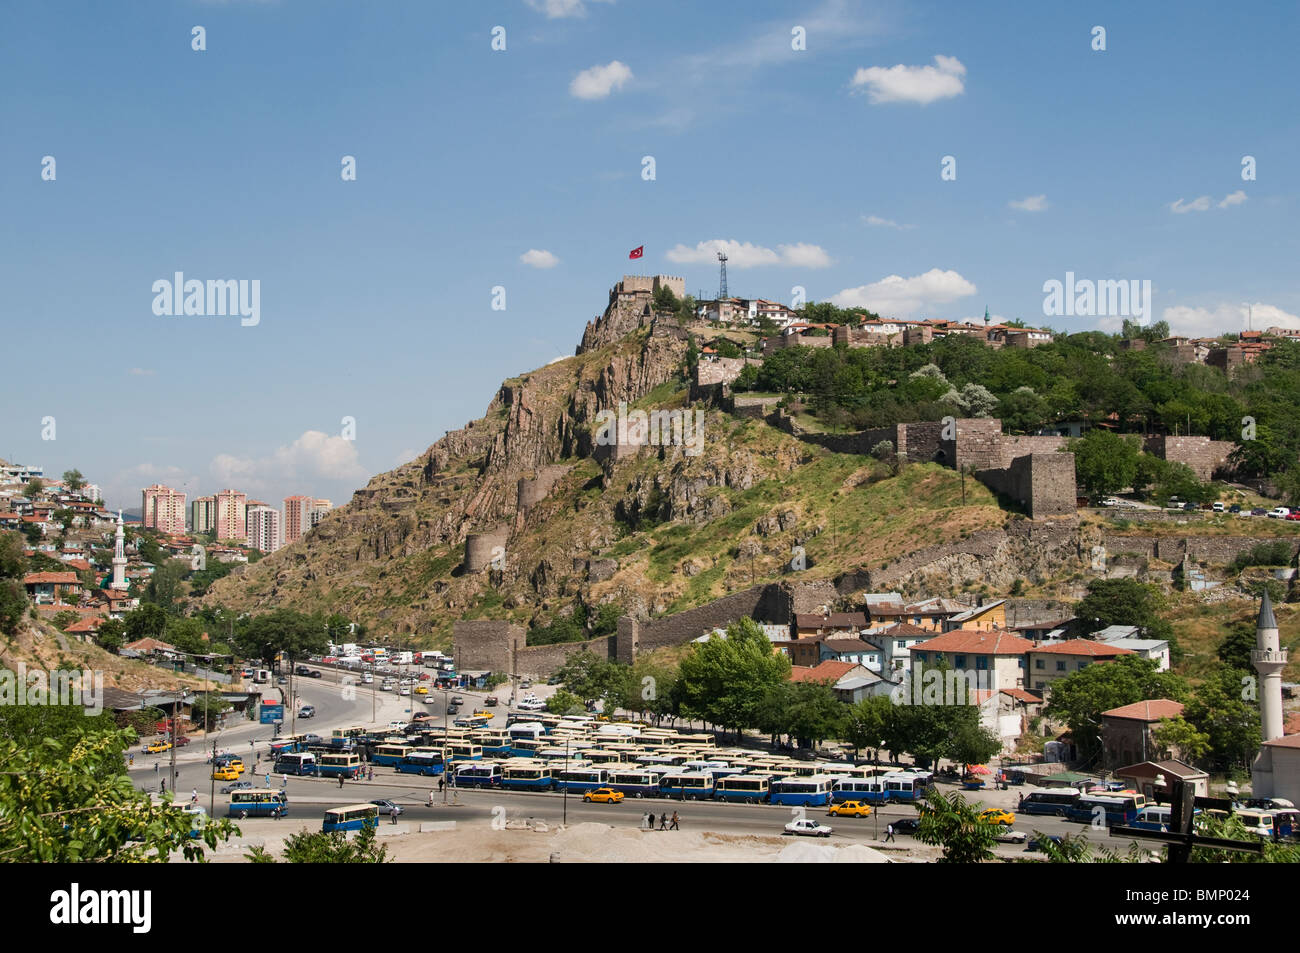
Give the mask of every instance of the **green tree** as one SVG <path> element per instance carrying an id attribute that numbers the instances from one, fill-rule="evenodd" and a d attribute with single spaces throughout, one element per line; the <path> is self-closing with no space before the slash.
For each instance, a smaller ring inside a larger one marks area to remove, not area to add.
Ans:
<path id="1" fill-rule="evenodd" d="M 1172 627 L 1162 614 L 1168 610 L 1167 600 L 1158 587 L 1131 579 L 1098 579 L 1090 582 L 1085 598 L 1076 603 L 1075 614 L 1078 624 L 1091 631 L 1113 625 L 1139 626 L 1144 630 L 1147 638 L 1169 641 L 1172 660 L 1176 663 L 1181 660 L 1182 652 Z"/>
<path id="2" fill-rule="evenodd" d="M 555 673 L 566 690 L 579 697 L 586 708 L 598 701 L 604 701 L 605 709 L 610 709 L 626 697 L 630 690 L 631 669 L 627 666 L 598 656 L 591 652 L 578 651 Z"/>
<path id="3" fill-rule="evenodd" d="M 19 580 L 10 578 L 0 578 L 0 631 L 7 635 L 13 635 L 17 630 L 18 626 L 30 605 L 24 588 Z"/>
<path id="4" fill-rule="evenodd" d="M 1205 680 L 1194 689 L 1182 715 L 1185 720 L 1208 739 L 1208 755 L 1211 765 L 1220 771 L 1248 767 L 1262 743 L 1258 704 L 1254 700 L 1255 674 L 1241 670 L 1223 669 Z"/>
<path id="5" fill-rule="evenodd" d="M 44 491 L 44 482 L 39 478 L 31 478 L 24 487 L 23 492 L 23 496 L 29 499 L 33 499 Z"/>
<path id="6" fill-rule="evenodd" d="M 108 619 L 101 624 L 95 636 L 95 643 L 108 652 L 116 653 L 125 642 L 125 625 L 122 620 Z"/>
<path id="7" fill-rule="evenodd" d="M 995 856 L 993 848 L 997 841 L 997 827 L 980 817 L 977 806 L 969 804 L 958 791 L 948 796 L 932 788 L 921 811 L 916 838 L 920 842 L 942 848 L 942 861 L 948 863 L 977 863 L 992 860 Z"/>
<path id="8" fill-rule="evenodd" d="M 290 863 L 326 863 L 331 864 L 388 863 L 387 847 L 378 843 L 375 827 L 365 827 L 351 840 L 342 832 L 301 831 L 285 839 L 284 860 Z M 254 862 L 273 862 L 269 855 L 264 851 L 248 858 Z"/>
<path id="9" fill-rule="evenodd" d="M 546 702 L 547 711 L 553 714 L 579 714 L 585 711 L 582 698 L 572 692 L 560 688 Z"/>
<path id="10" fill-rule="evenodd" d="M 1091 758 L 1098 754 L 1102 712 L 1144 700 L 1161 698 L 1182 701 L 1188 697 L 1187 681 L 1175 673 L 1157 671 L 1156 661 L 1126 654 L 1108 663 L 1091 665 L 1054 682 L 1044 714 L 1065 721 L 1082 760 Z"/>
<path id="11" fill-rule="evenodd" d="M 126 641 L 131 642 L 148 637 L 163 639 L 170 619 L 165 610 L 153 603 L 142 603 L 139 607 L 127 613 L 122 620 L 124 624 L 124 634 Z"/>
<path id="12" fill-rule="evenodd" d="M 677 312 L 679 308 L 679 301 L 671 289 L 665 285 L 661 285 L 653 294 L 653 306 L 655 311 Z"/>
<path id="13" fill-rule="evenodd" d="M 1210 736 L 1198 730 L 1182 716 L 1174 718 L 1163 718 L 1160 723 L 1152 732 L 1152 737 L 1157 746 L 1166 751 L 1177 751 L 1180 758 L 1190 763 L 1198 761 L 1210 751 Z"/>
<path id="14" fill-rule="evenodd" d="M 870 750 L 874 761 L 879 759 L 879 750 L 885 746 L 885 740 L 895 707 L 886 695 L 873 695 L 852 705 L 846 715 L 844 730 L 844 737 L 857 751 Z"/>
<path id="15" fill-rule="evenodd" d="M 27 570 L 27 561 L 24 551 L 23 538 L 16 532 L 2 531 L 0 535 L 0 578 L 21 578 Z"/>
<path id="16" fill-rule="evenodd" d="M 280 608 L 252 617 L 242 633 L 236 633 L 235 644 L 245 658 L 259 658 L 269 661 L 284 653 L 291 668 L 294 661 L 315 654 L 322 654 L 327 650 L 328 642 L 323 621 L 295 610 Z"/>
<path id="17" fill-rule="evenodd" d="M 69 490 L 74 493 L 78 492 L 86 486 L 86 482 L 81 472 L 77 469 L 72 469 L 63 472 L 62 480 Z"/>
<path id="18" fill-rule="evenodd" d="M 707 642 L 694 644 L 679 666 L 681 707 L 683 715 L 738 732 L 756 726 L 761 699 L 772 686 L 789 680 L 791 666 L 787 657 L 773 652 L 769 641 L 760 626 L 751 619 L 744 618 L 728 627 L 725 638 L 712 638 Z"/>
<path id="19" fill-rule="evenodd" d="M 801 747 L 815 748 L 824 740 L 842 735 L 845 724 L 845 706 L 840 702 L 829 684 L 806 682 L 798 682 L 791 684 L 792 690 L 788 699 L 787 718 L 787 733 L 797 740 Z"/>
<path id="20" fill-rule="evenodd" d="M 220 716 L 234 707 L 218 693 L 210 692 L 197 694 L 191 709 L 191 720 L 202 726 L 202 730 L 207 731 L 213 730 Z"/>
<path id="21" fill-rule="evenodd" d="M 226 820 L 209 819 L 198 838 L 190 837 L 192 818 L 166 800 L 154 804 L 149 794 L 135 788 L 125 770 L 125 752 L 138 736 L 132 729 L 117 729 L 109 715 L 87 716 L 79 709 L 23 705 L 21 710 L 0 712 L 0 857 L 7 861 L 32 863 L 164 861 L 178 850 L 186 860 L 202 860 L 205 850 L 239 832 Z M 12 737 L 20 725 L 22 738 Z"/>
<path id="22" fill-rule="evenodd" d="M 1068 448 L 1075 456 L 1076 477 L 1091 498 L 1099 498 L 1133 485 L 1138 466 L 1139 451 L 1135 441 L 1104 430 L 1096 429 L 1090 431 L 1082 437 L 1069 442 Z"/>
<path id="23" fill-rule="evenodd" d="M 177 601 L 183 593 L 183 579 L 190 571 L 190 562 L 185 559 L 168 558 L 156 565 L 142 598 L 142 602 L 154 603 L 169 612 L 175 610 Z"/>
<path id="24" fill-rule="evenodd" d="M 1231 669 L 1249 673 L 1252 667 L 1252 653 L 1256 647 L 1256 634 L 1254 626 L 1250 623 L 1238 623 L 1233 625 L 1216 650 L 1217 658 Z"/>

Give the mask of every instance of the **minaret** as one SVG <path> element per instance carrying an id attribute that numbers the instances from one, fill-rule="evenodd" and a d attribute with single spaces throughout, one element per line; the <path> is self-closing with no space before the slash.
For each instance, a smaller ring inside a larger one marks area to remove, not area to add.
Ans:
<path id="1" fill-rule="evenodd" d="M 126 591 L 129 587 L 125 577 L 125 571 L 127 560 L 125 553 L 124 527 L 121 510 L 119 510 L 115 538 L 115 549 L 112 561 L 112 581 L 110 585 L 110 589 Z"/>
<path id="2" fill-rule="evenodd" d="M 1259 698 L 1261 715 L 1262 741 L 1269 741 L 1282 737 L 1284 732 L 1282 708 L 1281 673 L 1288 662 L 1288 652 L 1280 648 L 1279 631 L 1267 589 L 1265 589 L 1261 603 L 1257 624 L 1257 647 L 1252 652 L 1252 665 L 1260 677 Z"/>

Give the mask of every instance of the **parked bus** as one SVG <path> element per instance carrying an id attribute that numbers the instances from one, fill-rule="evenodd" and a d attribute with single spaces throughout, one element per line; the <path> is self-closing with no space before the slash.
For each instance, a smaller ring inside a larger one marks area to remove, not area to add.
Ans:
<path id="1" fill-rule="evenodd" d="M 445 770 L 445 762 L 441 749 L 415 749 L 395 765 L 395 770 L 399 773 L 412 773 L 427 776 L 431 776 L 443 774 Z"/>
<path id="2" fill-rule="evenodd" d="M 580 793 L 606 786 L 610 778 L 610 769 L 598 764 L 569 766 L 569 768 L 555 771 L 555 786 L 557 790 L 565 790 Z"/>
<path id="3" fill-rule="evenodd" d="M 1236 812 L 1234 816 L 1241 820 L 1248 832 L 1256 835 L 1261 838 L 1268 839 L 1273 838 L 1274 818 L 1272 813 L 1265 810 L 1250 809 Z"/>
<path id="4" fill-rule="evenodd" d="M 716 791 L 712 775 L 705 772 L 688 772 L 679 770 L 663 775 L 660 781 L 660 792 L 663 797 L 686 799 L 711 799 Z"/>
<path id="5" fill-rule="evenodd" d="M 1079 791 L 1072 789 L 1056 789 L 1047 791 L 1036 791 L 1023 798 L 1017 809 L 1018 813 L 1033 815 L 1044 815 L 1067 816 L 1069 811 L 1075 804 L 1081 795 Z"/>
<path id="6" fill-rule="evenodd" d="M 361 760 L 357 754 L 352 752 L 323 753 L 317 758 L 318 772 L 321 777 L 339 777 L 354 778 L 358 777 L 362 769 Z"/>
<path id="7" fill-rule="evenodd" d="M 539 752 L 550 745 L 549 741 L 539 740 L 533 740 L 526 738 L 512 739 L 510 751 L 511 757 L 520 757 L 535 758 L 539 757 Z"/>
<path id="8" fill-rule="evenodd" d="M 924 775 L 908 773 L 896 773 L 883 776 L 886 791 L 889 800 L 910 803 L 923 800 L 929 787 L 928 778 Z"/>
<path id="9" fill-rule="evenodd" d="M 274 772 L 282 775 L 309 776 L 315 776 L 319 772 L 315 754 L 308 752 L 300 753 L 284 753 L 275 761 Z"/>
<path id="10" fill-rule="evenodd" d="M 264 816 L 279 817 L 288 813 L 287 795 L 283 791 L 270 789 L 258 789 L 254 788 L 232 792 L 227 816 L 241 818 Z"/>
<path id="11" fill-rule="evenodd" d="M 593 747 L 586 749 L 583 753 L 583 758 L 596 764 L 616 765 L 624 762 L 620 752 L 610 750 L 602 748 Z"/>
<path id="12" fill-rule="evenodd" d="M 367 735 L 368 731 L 365 727 L 355 726 L 354 727 L 343 729 L 334 729 L 331 733 L 331 739 L 337 744 L 342 744 Z"/>
<path id="13" fill-rule="evenodd" d="M 536 763 L 529 764 L 508 764 L 503 768 L 500 782 L 502 787 L 515 790 L 550 791 L 554 785 L 551 767 Z"/>
<path id="14" fill-rule="evenodd" d="M 715 785 L 715 798 L 725 801 L 741 801 L 747 803 L 766 803 L 770 796 L 770 780 L 764 775 L 736 774 L 717 778 Z"/>
<path id="15" fill-rule="evenodd" d="M 770 786 L 770 804 L 792 805 L 826 806 L 830 801 L 833 779 L 826 775 L 814 775 L 807 777 L 796 777 L 773 782 Z"/>
<path id="16" fill-rule="evenodd" d="M 641 767 L 625 766 L 613 769 L 609 774 L 607 785 L 627 796 L 639 798 L 646 797 L 657 797 L 661 794 L 660 785 L 661 772 Z"/>
<path id="17" fill-rule="evenodd" d="M 457 787 L 501 787 L 503 776 L 503 770 L 500 764 L 493 762 L 482 762 L 461 764 L 455 769 L 454 782 Z"/>
<path id="18" fill-rule="evenodd" d="M 1091 823 L 1095 820 L 1104 817 L 1107 826 L 1132 824 L 1141 809 L 1147 805 L 1144 795 L 1129 793 L 1081 795 L 1066 812 L 1067 819 L 1082 823 Z"/>
<path id="19" fill-rule="evenodd" d="M 405 744 L 386 743 L 375 746 L 370 759 L 375 765 L 388 766 L 395 766 L 410 754 L 414 747 Z"/>
<path id="20" fill-rule="evenodd" d="M 884 777 L 862 778 L 835 778 L 832 787 L 832 802 L 837 803 L 852 800 L 863 801 L 872 804 L 884 803 L 890 798 Z"/>
<path id="21" fill-rule="evenodd" d="M 464 741 L 452 741 L 445 748 L 446 760 L 450 762 L 469 761 L 476 761 L 484 759 L 482 746 Z"/>
<path id="22" fill-rule="evenodd" d="M 372 804 L 354 804 L 330 809 L 325 812 L 322 830 L 324 832 L 360 830 L 367 827 L 373 828 L 378 826 L 378 807 Z"/>
<path id="23" fill-rule="evenodd" d="M 271 742 L 269 746 L 270 755 L 274 759 L 278 759 L 281 755 L 307 751 L 307 742 L 300 736 L 287 737 Z"/>
<path id="24" fill-rule="evenodd" d="M 512 753 L 512 740 L 505 730 L 489 729 L 475 733 L 474 741 L 482 746 L 484 757 L 509 757 Z"/>

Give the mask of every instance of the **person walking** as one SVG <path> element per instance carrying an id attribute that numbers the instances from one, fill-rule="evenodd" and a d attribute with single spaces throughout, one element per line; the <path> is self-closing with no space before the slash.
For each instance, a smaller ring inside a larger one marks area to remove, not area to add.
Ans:
<path id="1" fill-rule="evenodd" d="M 665 811 L 660 817 L 660 823 L 659 830 L 663 831 L 667 830 L 668 815 Z"/>
<path id="2" fill-rule="evenodd" d="M 373 780 L 374 775 L 373 770 L 373 765 L 368 768 L 368 780 Z"/>
<path id="3" fill-rule="evenodd" d="M 435 793 L 433 789 L 430 789 L 428 796 L 427 805 L 428 807 L 432 807 L 434 802 Z"/>
<path id="4" fill-rule="evenodd" d="M 444 778 L 440 776 L 438 782 L 438 790 L 440 794 L 444 789 Z"/>
<path id="5" fill-rule="evenodd" d="M 287 789 L 287 773 L 282 773 L 282 790 Z"/>
<path id="6" fill-rule="evenodd" d="M 159 772 L 160 767 L 160 763 L 157 761 L 154 762 L 155 775 L 157 776 Z"/>
<path id="7" fill-rule="evenodd" d="M 679 830 L 679 818 L 678 813 L 674 811 L 671 819 L 670 830 Z"/>
<path id="8" fill-rule="evenodd" d="M 198 793 L 195 787 L 192 791 L 191 804 L 196 804 L 198 799 Z"/>
<path id="9" fill-rule="evenodd" d="M 269 772 L 265 774 L 265 787 L 269 789 L 271 785 L 270 777 Z"/>
<path id="10" fill-rule="evenodd" d="M 344 777 L 341 773 L 338 777 L 339 788 L 342 789 L 344 785 Z"/>
<path id="11" fill-rule="evenodd" d="M 166 792 L 166 780 L 165 778 L 160 781 L 160 793 L 165 794 Z"/>
<path id="12" fill-rule="evenodd" d="M 886 834 L 884 842 L 888 842 L 895 841 L 894 832 L 894 825 L 891 823 L 886 826 Z"/>

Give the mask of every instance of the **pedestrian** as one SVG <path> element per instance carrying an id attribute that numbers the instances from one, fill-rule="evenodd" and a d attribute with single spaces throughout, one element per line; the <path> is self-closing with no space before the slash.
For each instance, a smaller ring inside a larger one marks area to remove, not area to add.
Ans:
<path id="1" fill-rule="evenodd" d="M 667 813 L 665 811 L 660 817 L 660 825 L 659 830 L 663 831 L 667 829 L 668 817 Z"/>
<path id="2" fill-rule="evenodd" d="M 198 798 L 198 793 L 196 788 L 192 790 L 192 794 L 191 803 L 196 805 Z"/>
<path id="3" fill-rule="evenodd" d="M 670 830 L 679 830 L 679 819 L 678 814 L 675 810 L 672 815 L 671 821 Z"/>
<path id="4" fill-rule="evenodd" d="M 368 780 L 373 780 L 374 773 L 373 772 L 373 766 L 368 767 Z"/>
<path id="5" fill-rule="evenodd" d="M 1023 794 L 1020 794 L 1018 799 L 1017 808 L 1019 810 L 1023 808 L 1024 796 Z"/>
<path id="6" fill-rule="evenodd" d="M 128 765 L 129 767 L 133 767 L 134 759 L 133 760 L 133 755 L 129 755 L 128 758 Z"/>
<path id="7" fill-rule="evenodd" d="M 341 773 L 338 778 L 339 787 L 342 789 L 344 785 L 344 777 Z"/>
<path id="8" fill-rule="evenodd" d="M 268 771 L 265 776 L 265 787 L 269 789 L 271 785 L 270 776 Z"/>
<path id="9" fill-rule="evenodd" d="M 166 780 L 165 778 L 160 781 L 160 793 L 165 794 L 166 792 Z"/>
<path id="10" fill-rule="evenodd" d="M 160 764 L 157 760 L 154 763 L 155 775 L 157 776 L 159 772 Z"/>
<path id="11" fill-rule="evenodd" d="M 431 788 L 428 797 L 427 806 L 432 807 L 434 801 L 435 793 Z"/>
<path id="12" fill-rule="evenodd" d="M 282 789 L 287 789 L 287 773 L 282 773 Z"/>
<path id="13" fill-rule="evenodd" d="M 894 832 L 894 828 L 892 823 L 887 825 L 886 832 L 885 842 L 895 841 Z"/>
<path id="14" fill-rule="evenodd" d="M 444 778 L 439 777 L 438 784 L 438 790 L 440 794 L 443 791 L 444 787 Z"/>

